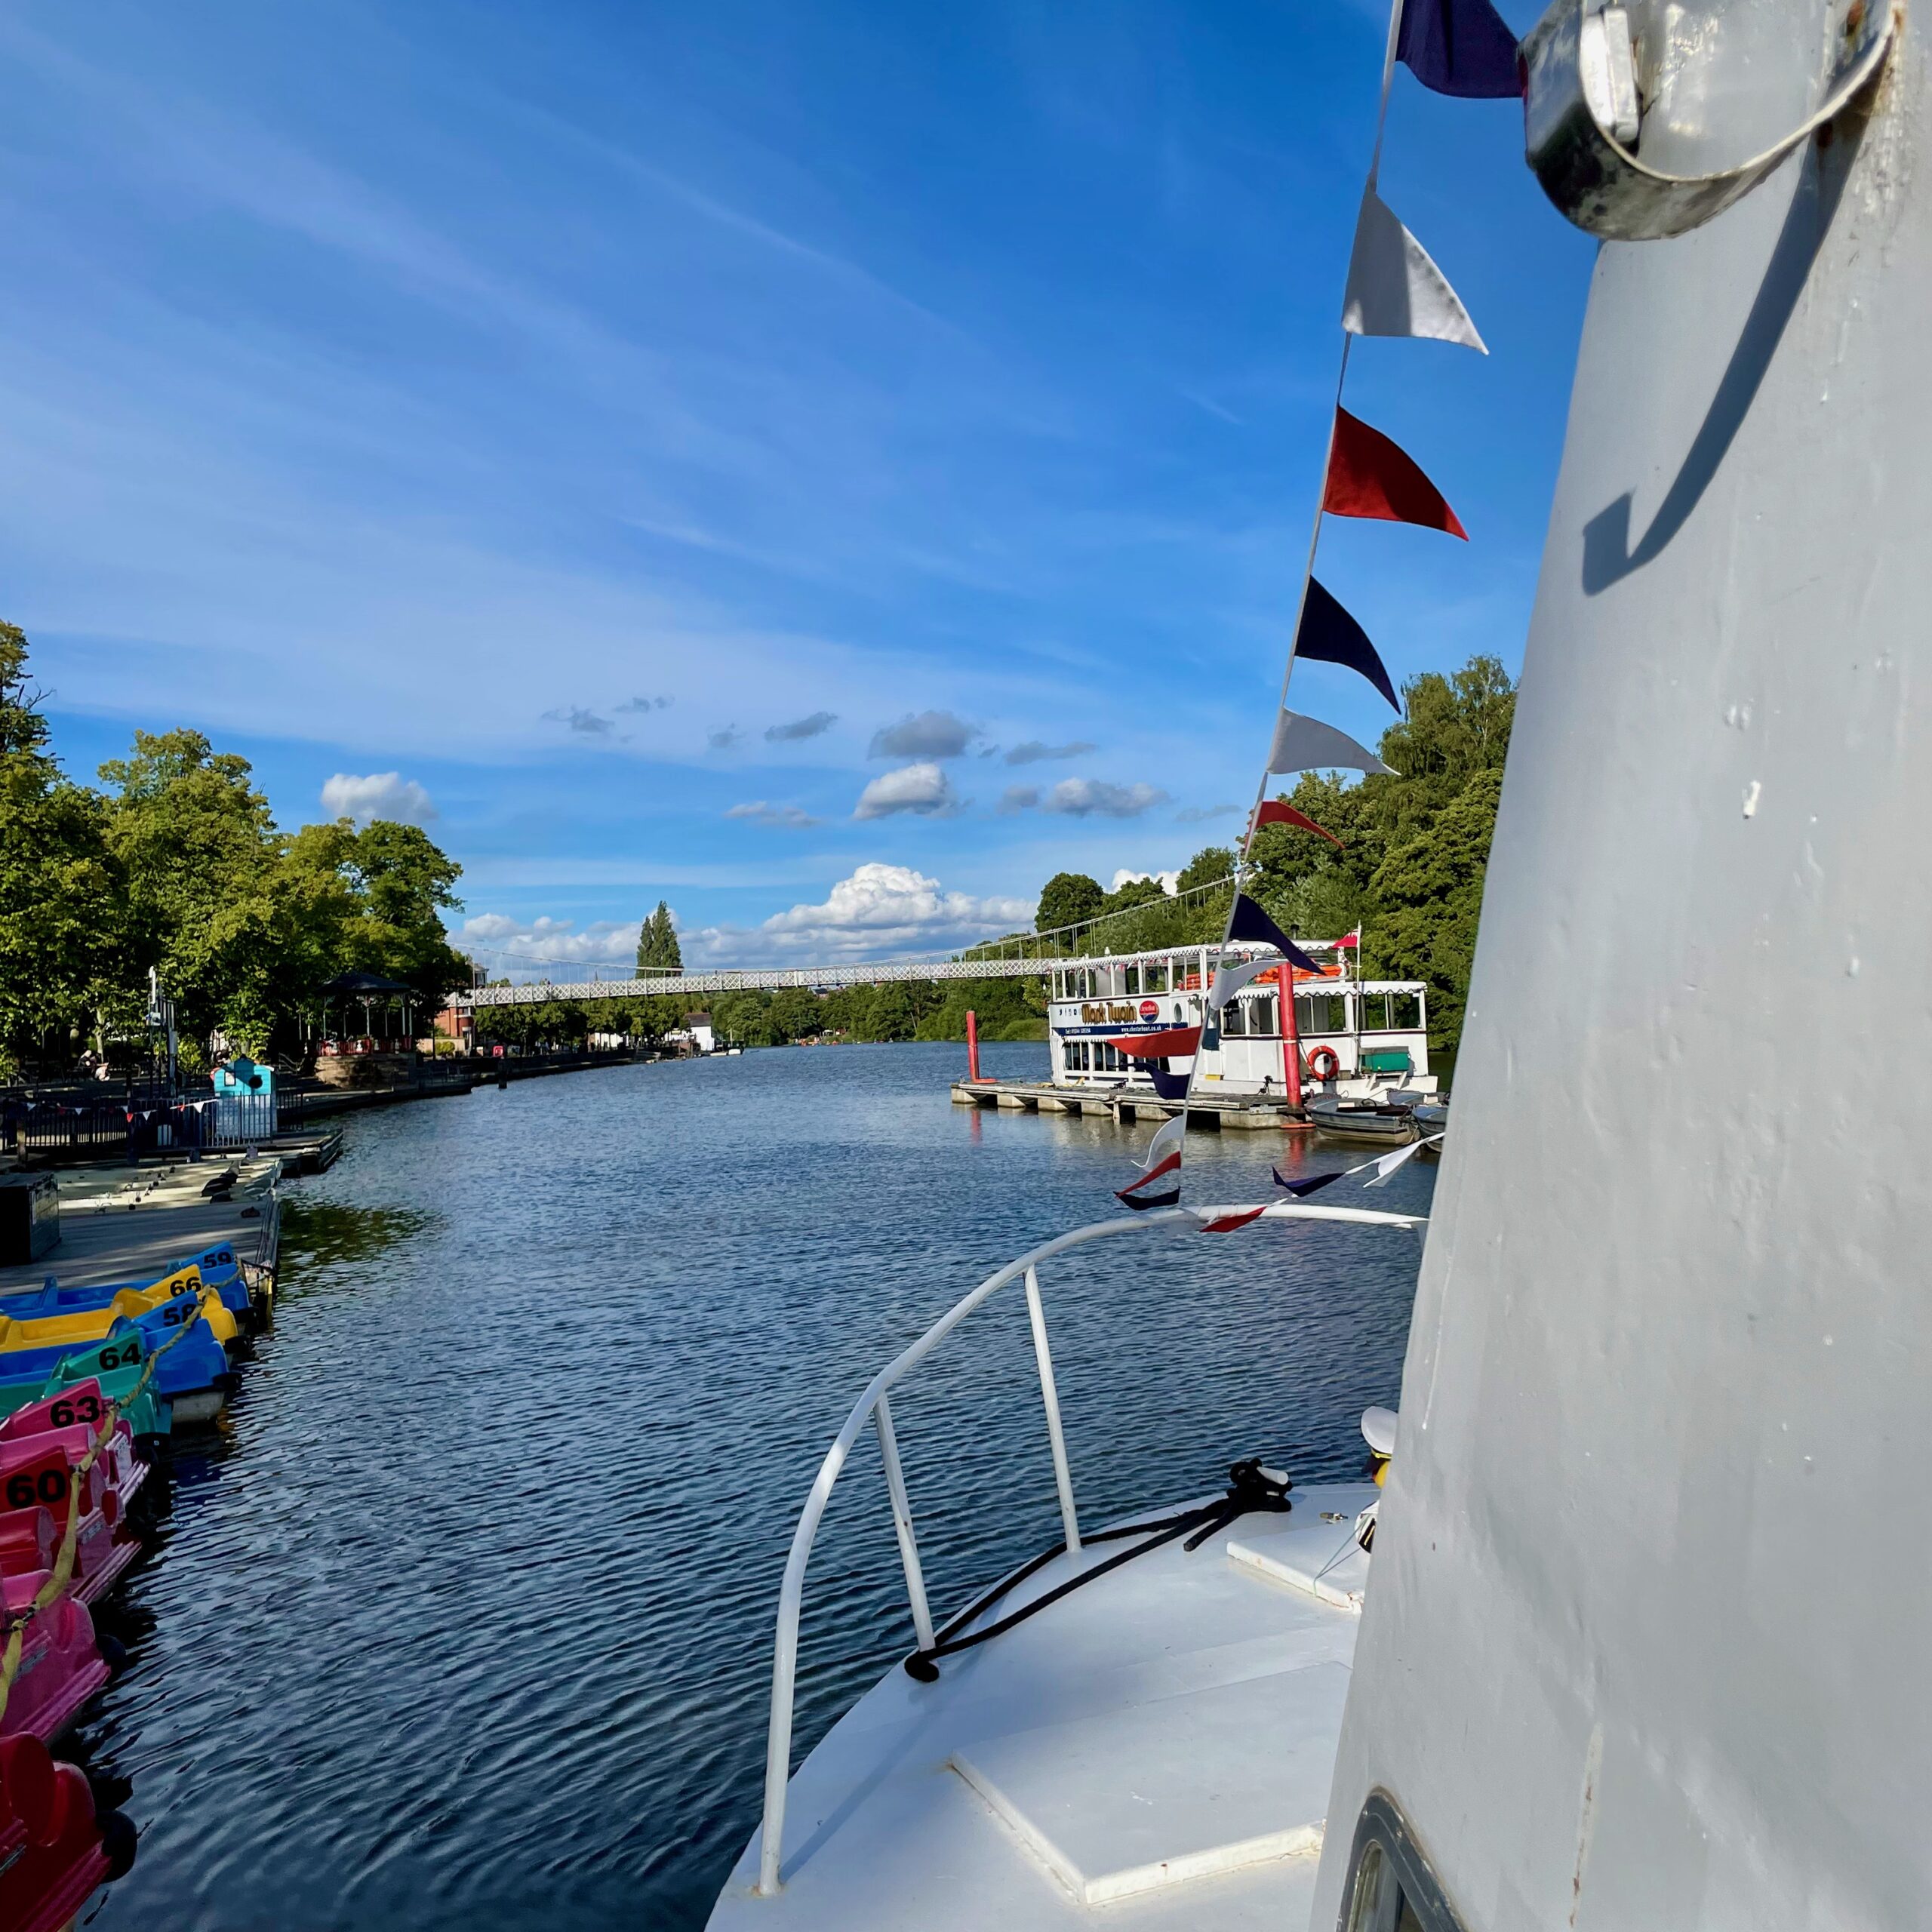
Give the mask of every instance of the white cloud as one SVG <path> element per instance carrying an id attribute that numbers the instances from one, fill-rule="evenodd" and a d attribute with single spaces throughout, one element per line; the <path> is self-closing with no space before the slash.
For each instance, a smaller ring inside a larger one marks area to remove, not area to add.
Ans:
<path id="1" fill-rule="evenodd" d="M 929 710 L 915 716 L 909 714 L 894 724 L 879 729 L 870 743 L 869 757 L 894 756 L 920 758 L 945 758 L 959 756 L 977 733 L 977 728 L 949 712 Z"/>
<path id="2" fill-rule="evenodd" d="M 364 826 L 377 818 L 422 826 L 439 816 L 425 788 L 417 781 L 404 780 L 398 771 L 360 775 L 338 773 L 327 779 L 321 790 L 322 810 L 331 818 L 348 817 Z"/>
<path id="3" fill-rule="evenodd" d="M 793 829 L 802 829 L 818 826 L 824 821 L 792 804 L 774 804 L 763 800 L 742 802 L 726 809 L 725 817 Z"/>
<path id="4" fill-rule="evenodd" d="M 557 975 L 537 971 L 543 967 L 619 967 L 626 977 L 635 961 L 641 921 L 595 921 L 580 930 L 574 921 L 542 915 L 527 922 L 501 913 L 485 913 L 469 917 L 451 937 L 457 949 L 474 953 L 492 977 L 521 980 Z M 589 977 L 581 972 L 569 977 Z"/>
<path id="5" fill-rule="evenodd" d="M 945 771 L 937 763 L 921 762 L 889 771 L 866 784 L 852 815 L 857 820 L 869 820 L 907 812 L 924 815 L 949 814 L 961 808 Z"/>
<path id="6" fill-rule="evenodd" d="M 1241 808 L 1238 805 L 1229 803 L 1203 808 L 1195 807 L 1184 808 L 1175 814 L 1175 823 L 1186 824 L 1201 823 L 1223 817 L 1238 815 Z"/>
<path id="7" fill-rule="evenodd" d="M 1078 817 L 1099 816 L 1120 818 L 1135 817 L 1166 801 L 1168 795 L 1158 788 L 1141 781 L 1124 786 L 1091 779 L 1070 778 L 1057 783 L 1042 800 L 1041 808 L 1045 811 Z"/>
<path id="8" fill-rule="evenodd" d="M 943 889 L 937 880 L 908 867 L 869 862 L 834 885 L 822 904 L 798 904 L 752 929 L 712 927 L 685 937 L 687 959 L 702 957 L 708 962 L 771 961 L 832 963 L 844 959 L 943 950 L 1030 927 L 1035 909 L 1032 902 L 997 897 L 984 898 Z"/>
<path id="9" fill-rule="evenodd" d="M 1149 881 L 1158 881 L 1164 894 L 1173 897 L 1178 892 L 1178 870 L 1167 870 L 1151 873 L 1121 869 L 1115 872 L 1109 890 L 1117 892 L 1124 884 Z"/>

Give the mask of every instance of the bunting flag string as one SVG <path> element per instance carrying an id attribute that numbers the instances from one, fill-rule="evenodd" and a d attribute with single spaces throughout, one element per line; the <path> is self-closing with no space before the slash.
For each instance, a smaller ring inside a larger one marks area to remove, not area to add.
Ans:
<path id="1" fill-rule="evenodd" d="M 1342 840 L 1282 800 L 1265 801 L 1257 808 L 1252 823 L 1254 832 L 1268 825 L 1283 825 L 1315 835 L 1336 846 L 1338 850 L 1345 849 Z"/>
<path id="2" fill-rule="evenodd" d="M 1398 0 L 1401 10 L 1396 43 L 1396 57 L 1423 85 L 1438 93 L 1463 98 L 1502 98 L 1521 96 L 1523 85 L 1515 38 L 1487 0 Z"/>
<path id="3" fill-rule="evenodd" d="M 1337 664 L 1355 672 L 1373 685 L 1399 714 L 1401 707 L 1386 667 L 1363 627 L 1318 580 L 1309 577 L 1296 641 L 1296 657 Z"/>
<path id="4" fill-rule="evenodd" d="M 1467 532 L 1440 491 L 1397 443 L 1341 406 L 1351 344 L 1358 336 L 1438 340 L 1488 352 L 1467 309 L 1428 251 L 1380 198 L 1376 186 L 1395 64 L 1407 64 L 1421 84 L 1439 93 L 1467 97 L 1505 97 L 1521 92 L 1515 41 L 1489 0 L 1393 0 L 1374 145 L 1358 214 L 1343 303 L 1341 355 L 1322 497 L 1311 534 L 1302 598 L 1266 768 L 1235 864 L 1237 882 L 1222 943 L 1249 939 L 1270 945 L 1294 966 L 1314 974 L 1320 971 L 1238 884 L 1252 875 L 1252 844 L 1263 827 L 1273 824 L 1309 832 L 1342 848 L 1342 841 L 1284 801 L 1265 798 L 1269 777 L 1327 769 L 1395 777 L 1392 767 L 1347 734 L 1287 706 L 1294 662 L 1303 657 L 1355 670 L 1400 714 L 1401 700 L 1388 670 L 1362 626 L 1312 574 L 1324 518 L 1330 515 L 1412 524 L 1466 540 Z M 1156 1138 L 1142 1177 L 1118 1195 L 1132 1208 L 1177 1201 L 1188 1097 L 1200 1069 L 1204 1032 L 1236 992 L 1274 967 L 1251 962 L 1219 968 L 1202 1002 L 1201 1025 L 1173 1027 L 1112 1042 L 1126 1059 L 1145 1063 L 1158 1095 L 1183 1106 Z M 1294 1194 L 1311 1193 L 1343 1176 L 1332 1174 L 1291 1181 L 1276 1171 L 1276 1182 Z M 1426 1142 L 1372 1161 L 1378 1185 Z M 1259 1210 L 1203 1223 L 1210 1232 L 1247 1225 Z M 1146 1190 L 1172 1175 L 1172 1187 L 1154 1195 Z"/>
<path id="5" fill-rule="evenodd" d="M 1364 192 L 1345 290 L 1342 328 L 1353 335 L 1440 340 L 1488 352 L 1464 304 L 1427 251 L 1371 186 Z"/>
<path id="6" fill-rule="evenodd" d="M 1466 532 L 1446 500 L 1417 463 L 1393 440 L 1338 405 L 1322 507 L 1324 514 L 1405 523 L 1439 530 L 1466 541 Z"/>
<path id="7" fill-rule="evenodd" d="M 1396 775 L 1381 759 L 1346 734 L 1319 721 L 1284 709 L 1280 713 L 1269 756 L 1269 773 L 1285 775 L 1309 770 L 1350 769 L 1370 774 Z"/>
<path id="8" fill-rule="evenodd" d="M 1223 943 L 1238 940 L 1269 944 L 1294 965 L 1313 975 L 1321 971 L 1314 961 L 1293 943 L 1256 900 L 1244 893 L 1237 893 Z"/>

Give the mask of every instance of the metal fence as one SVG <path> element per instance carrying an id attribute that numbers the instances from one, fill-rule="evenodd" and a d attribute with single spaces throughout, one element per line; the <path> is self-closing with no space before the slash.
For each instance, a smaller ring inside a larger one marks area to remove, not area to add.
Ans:
<path id="1" fill-rule="evenodd" d="M 36 1162 L 140 1155 L 146 1153 L 213 1152 L 238 1149 L 267 1141 L 300 1121 L 304 1096 L 247 1095 L 185 1100 L 137 1097 L 110 1100 L 55 1097 L 10 1100 L 0 1105 L 0 1149 Z"/>

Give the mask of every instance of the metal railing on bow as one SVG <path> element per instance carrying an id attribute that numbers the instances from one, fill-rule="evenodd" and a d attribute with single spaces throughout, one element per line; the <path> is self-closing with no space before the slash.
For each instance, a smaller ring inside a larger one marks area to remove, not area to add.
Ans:
<path id="1" fill-rule="evenodd" d="M 1078 1555 L 1081 1541 L 1071 1471 L 1062 1425 L 1038 1274 L 1039 1264 L 1081 1244 L 1110 1237 L 1265 1221 L 1306 1221 L 1410 1229 L 1426 1226 L 1426 1216 L 1297 1202 L 1243 1207 L 1173 1208 L 1086 1226 L 1041 1244 L 995 1272 L 955 1303 L 873 1378 L 855 1404 L 820 1466 L 792 1540 L 781 1585 L 777 1620 L 758 1893 L 775 1895 L 780 1886 L 783 1826 L 789 1774 L 800 1620 L 807 1567 L 820 1524 L 845 1461 L 869 1421 L 875 1429 L 918 1649 L 925 1653 L 934 1647 L 934 1629 L 888 1396 L 962 1322 L 1008 1283 L 1023 1278 L 1066 1552 Z"/>

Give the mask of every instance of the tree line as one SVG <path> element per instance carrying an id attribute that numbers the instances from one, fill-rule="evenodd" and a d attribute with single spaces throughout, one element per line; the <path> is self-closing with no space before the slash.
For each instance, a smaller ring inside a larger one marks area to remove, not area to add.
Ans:
<path id="1" fill-rule="evenodd" d="M 174 997 L 184 1060 L 198 1067 L 214 1035 L 258 1055 L 299 1051 L 303 1023 L 324 983 L 344 971 L 368 971 L 411 986 L 431 1008 L 470 978 L 469 962 L 451 948 L 440 913 L 454 904 L 460 869 L 418 827 L 379 820 L 360 829 L 346 819 L 279 831 L 247 761 L 193 731 L 135 731 L 128 755 L 100 765 L 98 788 L 71 779 L 54 752 L 21 629 L 0 622 L 0 1077 L 67 1071 L 86 1047 L 145 1050 L 149 970 Z"/>

